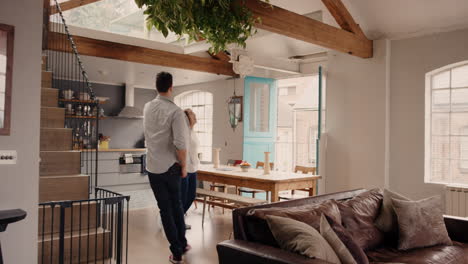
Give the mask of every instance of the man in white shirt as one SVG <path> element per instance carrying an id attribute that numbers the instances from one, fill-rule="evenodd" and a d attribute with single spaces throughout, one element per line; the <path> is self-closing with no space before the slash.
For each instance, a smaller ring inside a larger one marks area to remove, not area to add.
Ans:
<path id="1" fill-rule="evenodd" d="M 187 152 L 189 141 L 189 130 L 185 114 L 172 100 L 172 75 L 166 72 L 161 72 L 157 75 L 156 84 L 159 95 L 153 100 L 145 105 L 144 110 L 144 131 L 147 148 L 146 167 L 150 183 L 159 207 L 163 226 L 166 236 L 170 244 L 170 249 L 172 253 L 169 260 L 173 263 L 182 263 L 182 256 L 189 248 L 185 235 L 185 229 L 184 214 L 181 201 L 181 178 L 187 177 Z"/>

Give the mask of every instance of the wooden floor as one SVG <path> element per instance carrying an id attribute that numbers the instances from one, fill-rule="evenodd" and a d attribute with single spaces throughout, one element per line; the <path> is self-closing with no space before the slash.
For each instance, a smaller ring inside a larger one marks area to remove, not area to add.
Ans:
<path id="1" fill-rule="evenodd" d="M 192 229 L 187 231 L 186 235 L 189 243 L 193 249 L 185 255 L 185 263 L 190 264 L 218 264 L 216 248 L 216 244 L 229 238 L 232 231 L 232 226 L 231 211 L 226 209 L 223 215 L 221 209 L 216 208 L 215 211 L 211 210 L 205 217 L 205 224 L 203 230 L 201 226 L 202 207 L 200 203 L 197 210 L 193 205 L 189 211 L 186 218 L 186 223 L 191 225 Z M 155 208 L 131 210 L 130 214 L 129 237 L 129 263 L 133 264 L 136 263 L 171 263 L 167 260 L 170 254 L 169 245 L 164 234 L 159 216 L 159 210 Z"/>

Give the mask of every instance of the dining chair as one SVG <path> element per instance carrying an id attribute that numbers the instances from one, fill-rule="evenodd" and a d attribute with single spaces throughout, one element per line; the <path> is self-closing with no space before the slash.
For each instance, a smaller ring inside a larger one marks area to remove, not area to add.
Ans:
<path id="1" fill-rule="evenodd" d="M 285 196 L 283 195 L 278 198 L 285 200 L 290 200 L 298 198 L 303 198 L 302 196 L 300 197 L 294 197 L 295 193 L 295 191 L 301 191 L 308 192 L 309 195 L 307 196 L 311 196 L 316 195 L 316 184 L 314 188 L 307 188 L 295 190 L 291 190 L 291 196 Z M 296 165 L 294 171 L 295 173 L 299 173 L 316 175 L 316 167 L 312 167 L 300 166 Z"/>
<path id="2" fill-rule="evenodd" d="M 210 189 L 211 191 L 215 191 L 227 193 L 228 186 L 224 184 L 217 184 L 219 183 L 212 182 L 210 185 Z M 227 166 L 231 166 L 235 167 L 241 164 L 243 160 L 239 160 L 229 159 L 227 163 Z M 238 188 L 236 187 L 238 186 L 234 186 L 235 188 L 235 192 L 237 193 Z M 223 212 L 224 214 L 224 208 L 222 208 Z M 210 206 L 214 208 L 214 205 Z M 211 200 L 215 200 L 217 199 L 213 199 Z M 225 202 L 227 201 L 223 201 L 221 202 Z M 207 208 L 210 209 L 210 207 Z"/>
<path id="3" fill-rule="evenodd" d="M 239 196 L 240 195 L 243 193 L 251 194 L 253 199 L 257 195 L 255 194 L 267 192 L 266 193 L 266 200 L 269 201 L 269 192 L 262 190 L 253 189 L 242 187 L 238 189 Z M 256 168 L 258 169 L 260 168 L 264 168 L 265 164 L 264 162 L 258 161 L 256 164 Z M 270 162 L 270 168 L 273 169 L 274 169 L 274 162 Z"/>

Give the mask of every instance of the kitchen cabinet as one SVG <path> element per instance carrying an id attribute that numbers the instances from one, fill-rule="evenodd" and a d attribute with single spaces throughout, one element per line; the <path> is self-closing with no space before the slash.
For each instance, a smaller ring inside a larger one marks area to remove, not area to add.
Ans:
<path id="1" fill-rule="evenodd" d="M 97 186 L 102 188 L 111 187 L 117 187 L 121 190 L 125 190 L 127 186 L 132 189 L 145 189 L 149 188 L 148 176 L 141 173 L 121 173 L 119 166 L 119 158 L 124 154 L 130 153 L 136 155 L 144 154 L 144 151 L 125 151 L 125 152 L 118 150 L 115 151 L 107 150 L 104 152 L 98 152 L 98 181 Z M 88 159 L 92 161 L 88 164 L 86 161 L 82 162 L 82 173 L 86 175 L 86 170 L 91 168 L 91 162 L 95 162 L 95 153 L 89 153 Z M 93 186 L 95 182 L 94 174 L 92 180 Z"/>

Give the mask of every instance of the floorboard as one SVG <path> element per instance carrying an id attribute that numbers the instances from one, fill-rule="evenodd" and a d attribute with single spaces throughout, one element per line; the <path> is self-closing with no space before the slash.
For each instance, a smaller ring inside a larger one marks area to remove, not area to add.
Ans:
<path id="1" fill-rule="evenodd" d="M 218 264 L 216 248 L 216 244 L 222 241 L 229 239 L 232 231 L 232 218 L 230 210 L 225 210 L 224 215 L 221 209 L 210 210 L 206 215 L 204 228 L 202 229 L 201 223 L 202 215 L 202 204 L 198 203 L 198 210 L 193 205 L 187 214 L 186 222 L 192 226 L 192 230 L 187 230 L 187 238 L 193 249 L 185 255 L 185 263 L 190 264 Z M 130 211 L 129 238 L 129 263 L 169 263 L 167 260 L 170 254 L 169 245 L 165 237 L 161 224 L 157 207 L 140 209 L 134 209 Z"/>

